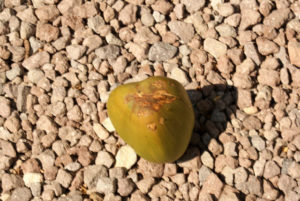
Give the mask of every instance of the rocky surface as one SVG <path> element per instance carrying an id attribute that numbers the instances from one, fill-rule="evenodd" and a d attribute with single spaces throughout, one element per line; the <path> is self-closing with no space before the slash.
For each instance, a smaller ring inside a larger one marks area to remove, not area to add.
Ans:
<path id="1" fill-rule="evenodd" d="M 0 200 L 7 201 L 27 200 L 122 201 L 174 200 L 269 201 L 300 201 L 300 20 L 300 3 L 296 0 L 173 0 L 111 0 L 107 1 L 65 0 L 60 1 L 48 0 L 0 0 Z M 186 152 L 179 160 L 172 163 L 160 164 L 151 163 L 141 158 L 117 135 L 107 114 L 106 104 L 110 91 L 120 84 L 143 80 L 150 76 L 167 76 L 177 80 L 185 87 L 193 104 L 196 117 L 195 126 L 190 144 Z"/>

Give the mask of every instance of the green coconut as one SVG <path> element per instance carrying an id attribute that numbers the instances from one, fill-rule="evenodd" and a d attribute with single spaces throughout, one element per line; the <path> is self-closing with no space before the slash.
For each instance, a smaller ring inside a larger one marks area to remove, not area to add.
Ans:
<path id="1" fill-rule="evenodd" d="M 113 90 L 110 95 L 107 104 L 108 114 L 117 132 L 125 142 L 131 146 L 136 152 L 140 156 L 149 161 L 162 163 L 175 161 L 184 153 L 188 146 L 194 125 L 194 113 L 192 105 L 188 96 L 183 86 L 175 80 L 169 78 L 157 76 L 148 78 L 140 82 L 130 83 L 122 85 Z"/>

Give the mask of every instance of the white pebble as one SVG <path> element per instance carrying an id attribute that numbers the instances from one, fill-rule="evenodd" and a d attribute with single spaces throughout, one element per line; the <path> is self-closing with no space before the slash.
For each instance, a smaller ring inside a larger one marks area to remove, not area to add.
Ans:
<path id="1" fill-rule="evenodd" d="M 137 159 L 137 155 L 133 149 L 128 145 L 124 145 L 126 146 L 122 146 L 118 151 L 116 155 L 116 162 L 115 167 L 124 167 L 128 169 L 129 169 L 136 163 Z"/>
<path id="2" fill-rule="evenodd" d="M 103 126 L 110 132 L 114 132 L 115 130 L 115 129 L 109 117 L 105 119 L 102 123 Z"/>

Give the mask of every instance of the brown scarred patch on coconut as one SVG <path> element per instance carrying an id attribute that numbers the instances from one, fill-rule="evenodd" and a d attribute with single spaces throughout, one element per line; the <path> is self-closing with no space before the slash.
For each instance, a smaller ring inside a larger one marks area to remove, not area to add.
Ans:
<path id="1" fill-rule="evenodd" d="M 139 117 L 140 116 L 143 116 L 150 110 L 158 112 L 163 105 L 171 103 L 176 100 L 176 97 L 165 90 L 161 89 L 158 89 L 153 91 L 153 93 L 144 94 L 143 92 L 139 92 L 132 94 L 127 95 L 125 99 L 129 103 L 130 101 L 133 105 L 133 111 L 137 113 Z"/>

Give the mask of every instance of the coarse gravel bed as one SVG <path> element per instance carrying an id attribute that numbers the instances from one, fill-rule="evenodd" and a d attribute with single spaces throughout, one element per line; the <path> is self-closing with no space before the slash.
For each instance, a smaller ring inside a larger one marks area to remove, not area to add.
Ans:
<path id="1" fill-rule="evenodd" d="M 0 197 L 1 201 L 48 201 L 52 200 L 63 201 L 122 201 L 161 201 L 181 200 L 188 201 L 300 201 L 300 1 L 296 0 L 104 0 L 0 0 Z M 185 87 L 193 104 L 196 118 L 192 139 L 186 152 L 179 160 L 173 163 L 159 164 L 151 163 L 139 157 L 116 133 L 107 115 L 106 104 L 110 91 L 121 84 L 142 80 L 150 76 L 166 76 L 177 80 Z"/>

